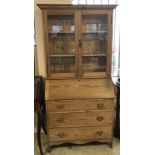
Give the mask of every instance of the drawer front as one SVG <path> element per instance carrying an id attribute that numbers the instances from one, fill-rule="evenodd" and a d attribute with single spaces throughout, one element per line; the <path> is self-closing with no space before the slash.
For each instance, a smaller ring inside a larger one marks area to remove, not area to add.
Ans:
<path id="1" fill-rule="evenodd" d="M 94 126 L 90 127 L 84 127 L 68 128 L 59 128 L 49 129 L 49 141 L 52 142 L 59 142 L 63 141 L 66 142 L 80 140 L 107 140 L 112 138 L 112 126 Z"/>
<path id="2" fill-rule="evenodd" d="M 96 125 L 104 124 L 108 125 L 112 124 L 113 120 L 113 111 L 93 111 L 91 112 L 79 112 L 61 113 L 48 113 L 47 115 L 48 123 L 48 127 L 51 128 L 57 127 L 61 127 L 65 126 L 65 127 L 82 126 L 86 126 L 95 124 Z"/>
<path id="3" fill-rule="evenodd" d="M 97 100 L 91 99 L 84 99 L 82 100 L 67 100 L 51 101 L 46 101 L 46 108 L 47 112 L 56 112 L 73 111 L 77 111 L 94 110 L 112 110 L 114 106 L 114 100 L 112 99 L 95 99 Z"/>

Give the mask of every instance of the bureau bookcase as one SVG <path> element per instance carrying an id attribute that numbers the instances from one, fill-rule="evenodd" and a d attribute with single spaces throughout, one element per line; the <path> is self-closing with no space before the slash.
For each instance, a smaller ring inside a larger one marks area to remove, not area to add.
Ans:
<path id="1" fill-rule="evenodd" d="M 47 77 L 45 80 L 45 93 L 46 111 L 47 119 L 48 141 L 51 145 L 56 145 L 64 143 L 71 143 L 82 144 L 94 141 L 106 142 L 112 145 L 113 129 L 113 122 L 114 100 L 115 97 L 114 90 L 111 80 L 111 66 L 112 44 L 112 23 L 113 9 L 117 6 L 113 5 L 104 6 L 106 5 L 95 6 L 89 5 L 59 5 L 37 4 L 42 9 L 44 30 L 44 40 L 46 52 L 46 65 Z"/>

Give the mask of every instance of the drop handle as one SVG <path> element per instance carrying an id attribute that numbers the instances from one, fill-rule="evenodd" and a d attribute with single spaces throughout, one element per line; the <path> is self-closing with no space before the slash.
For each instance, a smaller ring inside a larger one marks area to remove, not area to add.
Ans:
<path id="1" fill-rule="evenodd" d="M 62 138 L 66 135 L 64 133 L 60 133 L 56 136 L 60 136 L 58 137 Z"/>
<path id="2" fill-rule="evenodd" d="M 64 118 L 59 118 L 57 121 L 57 122 L 62 123 L 64 122 Z"/>
<path id="3" fill-rule="evenodd" d="M 97 118 L 96 116 L 96 120 L 101 121 L 104 119 L 102 116 L 98 116 Z"/>
<path id="4" fill-rule="evenodd" d="M 103 131 L 96 131 L 96 134 L 99 136 L 103 135 Z"/>
<path id="5" fill-rule="evenodd" d="M 79 47 L 82 48 L 82 43 L 80 39 L 79 42 Z"/>

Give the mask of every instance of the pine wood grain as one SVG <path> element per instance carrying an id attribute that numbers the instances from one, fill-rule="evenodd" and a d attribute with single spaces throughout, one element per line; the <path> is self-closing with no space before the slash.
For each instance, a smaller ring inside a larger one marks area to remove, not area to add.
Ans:
<path id="1" fill-rule="evenodd" d="M 78 99 L 80 100 L 58 100 L 50 101 L 46 101 L 46 108 L 47 112 L 59 112 L 57 113 L 61 112 L 74 111 L 80 111 L 97 110 L 113 110 L 114 108 L 114 99 L 80 99 L 82 100 Z"/>
<path id="2" fill-rule="evenodd" d="M 49 113 L 47 114 L 48 126 L 49 128 L 62 127 L 73 127 L 82 126 L 99 125 L 103 124 L 106 125 L 112 125 L 113 121 L 112 117 L 113 115 L 113 111 L 99 111 L 81 112 L 77 112 L 73 111 L 75 112 L 58 113 Z"/>
<path id="3" fill-rule="evenodd" d="M 45 100 L 50 100 L 69 99 L 76 99 L 93 98 L 114 98 L 114 89 L 112 84 L 110 80 L 100 79 L 83 79 L 79 80 L 73 79 L 69 79 L 71 80 L 46 80 L 45 89 Z M 47 92 L 49 93 L 46 93 Z"/>
<path id="4" fill-rule="evenodd" d="M 50 129 L 49 132 L 50 137 L 49 138 L 50 142 L 57 142 L 61 141 L 66 142 L 75 141 L 81 140 L 79 141 L 86 140 L 103 140 L 108 141 L 112 139 L 112 127 L 110 126 L 92 126 L 90 127 L 84 127 L 68 128 L 58 128 Z"/>

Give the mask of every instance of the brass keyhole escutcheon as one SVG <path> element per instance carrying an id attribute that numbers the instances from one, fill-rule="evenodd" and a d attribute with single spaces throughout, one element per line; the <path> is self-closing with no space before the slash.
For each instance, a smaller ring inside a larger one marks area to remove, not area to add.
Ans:
<path id="1" fill-rule="evenodd" d="M 97 108 L 99 109 L 103 109 L 104 105 L 102 104 L 97 104 Z"/>

